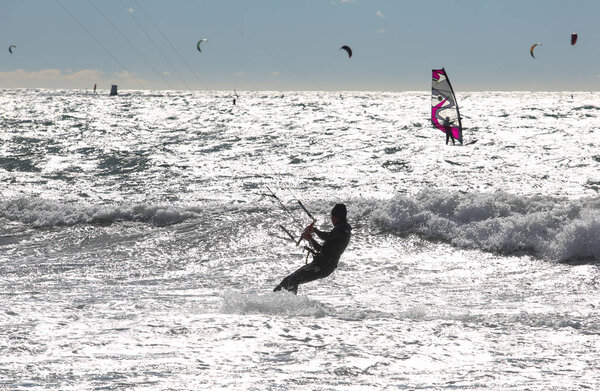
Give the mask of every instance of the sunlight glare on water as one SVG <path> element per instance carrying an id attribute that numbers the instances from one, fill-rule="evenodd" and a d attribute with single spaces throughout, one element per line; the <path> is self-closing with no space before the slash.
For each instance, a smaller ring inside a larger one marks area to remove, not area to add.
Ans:
<path id="1" fill-rule="evenodd" d="M 598 93 L 459 93 L 467 146 L 445 146 L 445 135 L 429 126 L 429 92 L 241 92 L 235 107 L 228 94 L 172 91 L 129 91 L 112 98 L 76 91 L 0 90 L 0 297 L 0 388 L 15 390 L 146 389 L 300 390 L 395 389 L 567 390 L 596 389 L 600 386 L 599 312 L 600 152 Z M 270 292 L 281 279 L 305 263 L 305 253 L 285 238 L 280 223 L 297 235 L 309 220 L 294 200 L 299 197 L 325 230 L 331 228 L 329 213 L 334 203 L 346 202 L 354 236 L 331 277 L 301 286 L 298 296 Z M 266 185 L 278 195 L 296 219 L 297 223 L 269 196 Z"/>

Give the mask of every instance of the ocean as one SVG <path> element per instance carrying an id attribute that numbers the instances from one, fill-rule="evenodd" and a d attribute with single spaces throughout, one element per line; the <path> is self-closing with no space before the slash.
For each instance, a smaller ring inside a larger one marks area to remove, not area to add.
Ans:
<path id="1" fill-rule="evenodd" d="M 597 390 L 600 380 L 600 92 L 477 92 L 457 94 L 463 117 L 465 145 L 445 145 L 445 135 L 430 125 L 430 92 L 239 92 L 236 106 L 227 92 L 125 91 L 117 98 L 82 90 L 0 89 L 0 390 Z M 331 228 L 329 213 L 335 203 L 346 203 L 353 236 L 337 270 L 328 278 L 300 286 L 298 295 L 271 292 L 282 278 L 306 263 L 306 252 L 287 239 L 279 224 L 296 234 L 311 221 L 296 202 L 300 199 L 325 231 Z M 267 187 L 276 193 L 292 217 L 270 196 Z"/>

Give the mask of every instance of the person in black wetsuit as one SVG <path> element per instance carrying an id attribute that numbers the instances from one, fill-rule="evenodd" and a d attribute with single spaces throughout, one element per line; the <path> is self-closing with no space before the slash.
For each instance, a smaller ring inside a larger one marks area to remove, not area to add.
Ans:
<path id="1" fill-rule="evenodd" d="M 351 227 L 347 222 L 346 218 L 347 210 L 345 204 L 336 204 L 331 212 L 331 220 L 334 227 L 330 232 L 321 231 L 313 227 L 312 224 L 306 228 L 302 235 L 303 238 L 310 242 L 316 251 L 312 262 L 300 268 L 282 280 L 281 283 L 274 288 L 274 292 L 284 289 L 297 294 L 298 285 L 302 284 L 329 276 L 337 267 L 339 259 L 349 243 L 351 235 Z M 311 236 L 313 232 L 324 241 L 321 245 Z"/>
<path id="2" fill-rule="evenodd" d="M 446 145 L 447 145 L 450 138 L 452 139 L 452 144 L 455 145 L 455 139 L 453 135 L 451 123 L 449 119 L 449 117 L 446 117 L 443 124 L 446 134 Z"/>

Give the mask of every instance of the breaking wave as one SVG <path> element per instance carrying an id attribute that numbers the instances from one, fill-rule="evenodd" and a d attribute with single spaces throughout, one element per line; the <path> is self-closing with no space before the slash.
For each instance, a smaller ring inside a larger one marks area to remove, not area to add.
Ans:
<path id="1" fill-rule="evenodd" d="M 545 196 L 523 197 L 502 193 L 461 193 L 427 188 L 414 196 L 398 195 L 389 200 L 366 200 L 358 202 L 359 214 L 372 225 L 385 231 L 403 234 L 418 234 L 428 239 L 447 241 L 456 246 L 504 254 L 525 253 L 546 259 L 561 261 L 583 259 L 600 260 L 600 212 L 600 199 L 583 199 L 575 200 Z"/>
<path id="2" fill-rule="evenodd" d="M 30 197 L 15 198 L 0 202 L 0 217 L 37 227 L 70 226 L 87 223 L 96 224 L 108 224 L 121 221 L 129 221 L 146 222 L 156 226 L 166 226 L 179 223 L 187 219 L 199 216 L 196 211 L 169 206 L 136 204 L 136 205 L 95 206 L 91 205 L 83 205 L 79 203 L 61 203 L 56 201 Z"/>

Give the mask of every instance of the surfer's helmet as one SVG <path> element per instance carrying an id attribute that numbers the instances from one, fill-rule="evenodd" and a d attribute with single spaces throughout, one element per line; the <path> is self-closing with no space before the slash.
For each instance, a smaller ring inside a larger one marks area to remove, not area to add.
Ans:
<path id="1" fill-rule="evenodd" d="M 331 211 L 331 215 L 334 216 L 338 217 L 342 219 L 346 219 L 347 214 L 347 210 L 345 204 L 336 204 Z"/>

